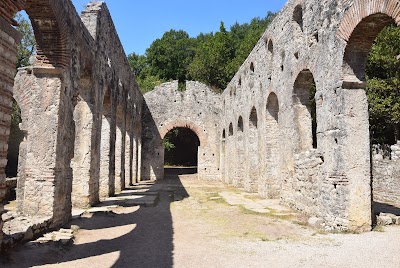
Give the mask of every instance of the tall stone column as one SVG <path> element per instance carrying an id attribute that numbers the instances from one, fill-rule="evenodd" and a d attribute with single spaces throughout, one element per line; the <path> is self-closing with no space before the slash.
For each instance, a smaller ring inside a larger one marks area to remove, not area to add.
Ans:
<path id="1" fill-rule="evenodd" d="M 69 88 L 68 79 L 65 75 L 64 69 L 51 67 L 34 67 L 28 71 L 23 69 L 18 75 L 16 79 L 15 93 L 20 101 L 22 110 L 28 109 L 29 113 L 23 115 L 23 129 L 29 129 L 23 143 L 22 151 L 25 164 L 19 168 L 20 176 L 24 179 L 19 184 L 24 192 L 18 195 L 18 200 L 20 212 L 27 216 L 52 218 L 54 226 L 69 220 L 71 213 L 72 170 L 70 165 L 73 155 L 74 141 L 73 122 L 73 108 L 72 99 Z M 29 85 L 29 96 L 24 94 L 27 85 Z"/>
<path id="2" fill-rule="evenodd" d="M 132 183 L 132 163 L 133 165 L 132 158 L 133 160 L 132 151 L 132 144 L 131 133 L 128 131 L 127 130 L 125 141 L 125 183 L 124 187 L 126 188 L 128 186 Z M 127 129 L 129 129 L 128 126 Z"/>
<path id="3" fill-rule="evenodd" d="M 72 205 L 75 207 L 79 207 L 84 208 L 94 204 L 98 201 L 97 196 L 94 192 L 93 181 L 93 176 L 91 176 L 92 144 L 91 140 L 93 128 L 93 116 L 91 108 L 84 98 L 80 96 L 74 110 L 75 132 L 75 144 L 74 157 L 71 164 L 73 171 L 72 198 Z"/>
<path id="4" fill-rule="evenodd" d="M 2 229 L 3 224 L 1 218 L 1 214 L 3 210 L 1 203 L 5 196 L 5 177 L 6 179 L 5 171 L 5 167 L 7 163 L 8 139 L 10 129 L 12 106 L 12 93 L 15 71 L 15 67 L 17 48 L 17 44 L 20 40 L 20 36 L 15 29 L 11 27 L 7 21 L 0 17 L 0 78 L 0 149 L 0 242 L 3 236 Z M 0 244 L 0 251 L 1 249 L 1 242 Z"/>
<path id="5" fill-rule="evenodd" d="M 110 126 L 110 119 L 103 115 L 102 119 L 101 136 L 101 144 L 100 167 L 99 190 L 100 199 L 103 200 L 110 195 L 110 189 L 109 185 L 110 177 L 110 156 L 111 152 L 110 141 L 110 135 L 111 131 Z"/>
<path id="6" fill-rule="evenodd" d="M 132 158 L 132 178 L 131 185 L 138 182 L 138 171 L 139 173 L 138 164 L 138 140 L 136 136 L 136 133 L 134 133 L 132 139 L 132 153 L 133 151 Z"/>
<path id="7" fill-rule="evenodd" d="M 115 176 L 114 193 L 116 188 L 117 191 L 120 191 L 121 187 L 121 176 L 122 168 L 121 170 L 122 162 L 121 156 L 122 154 L 122 134 L 121 127 L 117 126 L 116 131 L 115 153 Z"/>

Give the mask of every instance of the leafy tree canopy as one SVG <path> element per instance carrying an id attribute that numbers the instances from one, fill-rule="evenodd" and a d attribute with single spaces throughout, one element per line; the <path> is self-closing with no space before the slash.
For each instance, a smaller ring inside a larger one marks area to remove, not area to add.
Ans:
<path id="1" fill-rule="evenodd" d="M 400 139 L 400 61 L 397 56 L 400 55 L 400 28 L 394 24 L 385 27 L 377 37 L 371 49 L 366 69 L 367 79 L 367 93 L 369 101 L 369 111 L 371 130 L 373 134 L 373 138 L 374 142 L 385 143 L 391 144 Z"/>

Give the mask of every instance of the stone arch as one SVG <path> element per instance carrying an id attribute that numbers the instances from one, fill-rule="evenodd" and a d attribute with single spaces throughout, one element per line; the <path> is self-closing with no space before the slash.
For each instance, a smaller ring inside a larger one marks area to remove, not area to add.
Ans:
<path id="1" fill-rule="evenodd" d="M 309 149 L 316 148 L 316 133 L 313 129 L 312 113 L 312 109 L 315 109 L 315 105 L 310 101 L 310 94 L 315 86 L 314 77 L 312 73 L 309 69 L 305 69 L 300 72 L 297 77 L 294 83 L 292 100 L 293 102 L 294 115 L 295 137 L 295 141 L 299 141 L 295 146 L 295 152 L 298 153 L 309 150 Z"/>
<path id="2" fill-rule="evenodd" d="M 95 161 L 96 157 L 93 156 L 94 150 L 93 138 L 95 137 L 95 131 L 96 129 L 93 122 L 94 106 L 91 102 L 91 92 L 92 82 L 91 77 L 80 77 L 78 84 L 79 88 L 79 92 L 74 99 L 74 106 L 73 117 L 75 129 L 74 146 L 74 156 L 71 161 L 71 165 L 73 173 L 71 199 L 73 207 L 77 207 L 84 208 L 93 205 L 99 201 L 98 192 L 98 177 L 93 171 L 96 165 Z"/>
<path id="3" fill-rule="evenodd" d="M 233 124 L 231 122 L 229 125 L 229 131 L 228 136 L 233 136 L 234 132 L 233 128 Z"/>
<path id="4" fill-rule="evenodd" d="M 366 88 L 365 77 L 365 69 L 369 52 L 375 38 L 383 28 L 391 23 L 395 23 L 400 26 L 400 3 L 396 0 L 379 1 L 371 0 L 357 0 L 346 13 L 340 24 L 337 33 L 338 38 L 347 42 L 343 60 L 343 71 L 342 75 L 343 83 L 343 87 L 348 88 Z"/>
<path id="5" fill-rule="evenodd" d="M 72 39 L 68 31 L 70 28 L 69 16 L 64 15 L 66 12 L 65 1 L 32 0 L 26 2 L 24 9 L 30 17 L 37 44 L 36 66 L 42 66 L 65 67 L 69 66 L 71 57 L 70 52 L 70 42 Z"/>
<path id="6" fill-rule="evenodd" d="M 366 82 L 365 71 L 369 52 L 376 37 L 386 26 L 392 23 L 400 24 L 400 2 L 396 0 L 377 1 L 369 0 L 356 0 L 350 8 L 346 11 L 337 31 L 337 38 L 343 42 L 344 48 L 342 71 L 342 82 L 341 97 L 343 109 L 343 116 L 341 124 L 346 135 L 345 137 L 335 137 L 333 144 L 343 148 L 340 157 L 345 172 L 346 180 L 351 182 L 352 186 L 349 192 L 349 205 L 346 212 L 350 220 L 349 228 L 355 230 L 370 230 L 372 220 L 371 209 L 371 170 L 368 101 L 365 90 Z M 342 183 L 335 182 L 334 189 L 343 189 Z"/>
<path id="7" fill-rule="evenodd" d="M 250 122 L 249 127 L 252 128 L 257 128 L 258 123 L 258 119 L 257 112 L 256 108 L 253 105 L 251 112 L 250 111 L 249 122 Z"/>
<path id="8" fill-rule="evenodd" d="M 225 166 L 226 161 L 225 156 L 226 158 L 226 131 L 224 128 L 222 131 L 221 139 L 220 158 L 219 167 L 221 176 L 220 180 L 223 181 L 225 181 L 226 174 L 225 176 L 226 169 Z"/>
<path id="9" fill-rule="evenodd" d="M 292 20 L 297 23 L 301 30 L 303 31 L 303 8 L 301 4 L 297 4 L 299 5 L 296 5 L 293 11 Z"/>
<path id="10" fill-rule="evenodd" d="M 272 39 L 269 39 L 267 42 L 267 48 L 270 53 L 273 54 L 274 47 Z"/>
<path id="11" fill-rule="evenodd" d="M 279 103 L 277 95 L 272 91 L 268 96 L 266 105 L 265 130 L 265 150 L 264 154 L 265 158 L 265 168 L 264 177 L 259 186 L 260 191 L 262 196 L 270 198 L 278 198 L 280 193 L 279 173 L 280 167 L 280 154 L 279 145 L 280 139 L 279 116 Z"/>
<path id="12" fill-rule="evenodd" d="M 243 132 L 244 130 L 243 121 L 243 117 L 241 116 L 239 116 L 237 130 L 239 132 Z"/>
<path id="13" fill-rule="evenodd" d="M 112 195 L 112 186 L 114 182 L 115 178 L 115 143 L 111 144 L 112 136 L 112 130 L 114 122 L 112 117 L 112 95 L 110 89 L 106 88 L 104 92 L 103 100 L 102 105 L 102 113 L 101 118 L 102 122 L 101 129 L 100 154 L 100 166 L 99 187 L 99 191 L 100 199 L 104 199 L 111 195 Z"/>
<path id="14" fill-rule="evenodd" d="M 237 124 L 236 147 L 236 157 L 235 174 L 234 183 L 233 181 L 234 186 L 241 187 L 243 186 L 243 179 L 245 176 L 245 167 L 246 163 L 245 158 L 245 143 L 244 130 L 243 117 L 239 116 Z"/>
<path id="15" fill-rule="evenodd" d="M 161 140 L 163 140 L 166 134 L 171 130 L 178 127 L 187 128 L 191 129 L 198 137 L 200 141 L 200 146 L 205 146 L 208 144 L 207 139 L 205 134 L 205 130 L 202 130 L 199 126 L 194 123 L 190 121 L 184 120 L 175 120 L 173 121 L 163 125 L 159 131 Z"/>
<path id="16" fill-rule="evenodd" d="M 249 175 L 244 183 L 244 188 L 245 186 L 246 191 L 253 192 L 258 192 L 259 166 L 259 141 L 258 143 L 259 136 L 257 126 L 258 128 L 258 117 L 256 108 L 253 106 L 250 113 L 249 118 L 249 124 L 247 136 L 247 144 L 246 148 L 247 154 L 247 161 L 248 173 Z"/>

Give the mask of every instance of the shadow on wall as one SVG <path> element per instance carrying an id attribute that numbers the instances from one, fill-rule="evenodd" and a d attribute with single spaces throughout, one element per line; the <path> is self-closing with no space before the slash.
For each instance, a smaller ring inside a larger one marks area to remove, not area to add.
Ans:
<path id="1" fill-rule="evenodd" d="M 91 266 L 96 259 L 102 256 L 102 267 L 173 267 L 173 252 L 174 248 L 173 237 L 174 233 L 170 205 L 175 200 L 181 200 L 189 196 L 179 177 L 180 173 L 189 174 L 194 170 L 184 169 L 180 172 L 174 169 L 168 178 L 154 183 L 144 183 L 127 189 L 146 189 L 159 192 L 159 203 L 154 207 L 141 207 L 137 210 L 133 207 L 125 214 L 119 214 L 111 212 L 99 212 L 88 218 L 80 218 L 70 222 L 69 226 L 77 224 L 80 228 L 81 236 L 72 246 L 54 246 L 26 247 L 18 249 L 10 254 L 7 263 L 2 263 L 9 267 L 29 267 L 50 264 L 60 264 L 75 261 L 66 265 Z M 130 207 L 125 202 L 125 207 Z M 127 192 L 121 195 L 126 196 Z"/>
<path id="2" fill-rule="evenodd" d="M 142 158 L 141 179 L 145 181 L 147 180 L 154 179 L 158 180 L 163 179 L 164 173 L 163 167 L 164 165 L 164 158 L 163 151 L 156 151 L 156 148 L 163 148 L 162 139 L 160 135 L 156 124 L 145 100 L 144 99 L 142 110 Z M 158 156 L 160 157 L 153 157 Z"/>

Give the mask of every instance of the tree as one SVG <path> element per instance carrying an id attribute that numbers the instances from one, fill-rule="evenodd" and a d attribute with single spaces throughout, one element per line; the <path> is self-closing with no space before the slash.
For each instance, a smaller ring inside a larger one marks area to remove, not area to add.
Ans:
<path id="1" fill-rule="evenodd" d="M 174 80 L 185 81 L 187 78 L 187 67 L 194 57 L 194 39 L 189 38 L 188 33 L 182 30 L 177 31 L 175 30 L 170 30 L 164 34 L 162 38 L 154 41 L 146 51 L 147 61 L 149 67 L 150 75 L 158 76 L 159 78 L 167 80 Z"/>
<path id="2" fill-rule="evenodd" d="M 367 80 L 367 94 L 369 101 L 369 108 L 370 124 L 374 142 L 385 143 L 391 144 L 400 139 L 400 62 L 397 57 L 400 53 L 400 28 L 393 24 L 382 30 L 376 39 L 371 49 L 369 56 L 366 70 Z"/>
<path id="3" fill-rule="evenodd" d="M 206 39 L 207 41 L 201 43 L 198 47 L 193 61 L 189 66 L 189 75 L 194 79 L 223 90 L 232 76 L 228 69 L 226 66 L 232 59 L 234 54 L 231 38 L 226 29 L 223 22 L 220 23 L 220 31 L 215 34 L 212 38 Z"/>
<path id="4" fill-rule="evenodd" d="M 147 60 L 146 56 L 142 55 L 139 55 L 135 53 L 132 53 L 127 56 L 128 62 L 134 75 L 138 78 L 143 78 L 147 75 L 148 71 L 149 68 L 147 64 Z"/>
<path id="5" fill-rule="evenodd" d="M 21 42 L 18 46 L 17 55 L 17 61 L 16 66 L 17 68 L 24 67 L 29 65 L 29 59 L 36 51 L 36 42 L 33 30 L 31 25 L 29 21 L 25 19 L 22 15 L 18 13 L 15 18 L 18 23 L 16 30 L 21 34 L 22 38 Z"/>
<path id="6" fill-rule="evenodd" d="M 13 100 L 12 107 L 11 122 L 9 139 L 8 148 L 7 161 L 8 159 L 7 165 L 5 169 L 7 177 L 15 177 L 17 174 L 18 161 L 19 149 L 19 145 L 23 139 L 23 132 L 19 128 L 19 123 L 21 123 L 21 113 L 20 108 L 15 100 Z M 16 68 L 24 67 L 29 65 L 29 58 L 35 54 L 36 50 L 36 43 L 34 33 L 31 25 L 29 21 L 24 18 L 21 14 L 17 14 L 15 19 L 18 23 L 16 30 L 21 34 L 22 38 L 21 42 L 18 46 Z"/>

